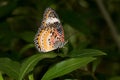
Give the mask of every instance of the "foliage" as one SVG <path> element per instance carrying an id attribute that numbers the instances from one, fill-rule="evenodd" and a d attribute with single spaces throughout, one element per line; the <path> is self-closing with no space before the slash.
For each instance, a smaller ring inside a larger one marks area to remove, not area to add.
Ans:
<path id="1" fill-rule="evenodd" d="M 100 11 L 96 2 L 98 0 L 68 0 L 70 1 L 64 0 L 1 0 L 0 3 L 0 80 L 23 80 L 21 79 L 28 80 L 51 80 L 49 79 L 59 80 L 70 79 L 70 80 L 74 79 L 83 80 L 119 80 L 120 76 L 119 74 L 120 70 L 119 57 L 120 55 L 119 50 L 117 45 L 118 45 L 114 40 L 114 36 L 110 34 L 112 33 L 108 26 L 109 26 L 104 19 L 104 15 L 103 17 Z M 33 40 L 39 26 L 40 26 L 44 11 L 47 7 L 49 7 L 53 8 L 57 12 L 63 26 L 65 34 L 65 39 L 69 41 L 68 42 L 64 47 L 59 50 L 53 51 L 46 53 L 41 53 L 36 50 L 34 44 Z M 119 9 L 120 1 L 118 0 L 105 0 L 107 1 L 103 1 L 103 3 L 113 22 L 117 27 L 113 27 L 116 28 L 118 32 L 119 30 L 120 32 L 120 27 L 119 29 L 120 23 L 120 7 Z"/>

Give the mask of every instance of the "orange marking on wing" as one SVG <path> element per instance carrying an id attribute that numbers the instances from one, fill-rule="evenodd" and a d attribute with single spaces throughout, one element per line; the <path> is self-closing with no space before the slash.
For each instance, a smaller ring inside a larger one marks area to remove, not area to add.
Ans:
<path id="1" fill-rule="evenodd" d="M 41 48 L 42 44 L 41 46 L 42 43 L 41 42 L 41 37 L 43 30 L 39 33 L 38 39 L 38 43 Z"/>
<path id="2" fill-rule="evenodd" d="M 47 16 L 44 16 L 45 18 L 44 22 L 43 20 L 43 25 L 46 26 L 46 22 L 45 24 L 46 20 L 46 18 L 47 20 L 51 11 L 48 11 L 45 15 Z"/>
<path id="3" fill-rule="evenodd" d="M 48 11 L 46 18 L 47 20 L 51 11 Z"/>
<path id="4" fill-rule="evenodd" d="M 50 30 L 42 30 L 39 34 L 38 38 L 38 42 L 40 46 L 43 50 L 48 51 L 53 50 L 53 49 L 52 45 L 49 45 L 47 41 L 48 41 L 48 38 L 50 34 Z M 42 36 L 43 42 L 40 41 L 42 41 L 40 37 Z M 44 34 L 44 35 L 43 36 L 43 34 Z"/>

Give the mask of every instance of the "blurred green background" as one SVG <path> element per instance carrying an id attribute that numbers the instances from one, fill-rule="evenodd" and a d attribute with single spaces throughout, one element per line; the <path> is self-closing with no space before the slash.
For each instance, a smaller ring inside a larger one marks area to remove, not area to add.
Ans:
<path id="1" fill-rule="evenodd" d="M 120 42 L 118 43 L 116 42 L 115 35 L 112 35 L 112 32 L 108 24 L 105 19 L 106 19 L 106 17 L 102 15 L 102 11 L 99 7 L 98 3 L 96 2 L 100 0 L 0 0 L 0 57 L 8 57 L 16 61 L 21 61 L 26 58 L 39 52 L 35 48 L 33 40 L 36 33 L 41 23 L 41 21 L 43 17 L 44 10 L 48 7 L 50 7 L 54 9 L 58 15 L 60 19 L 64 29 L 65 35 L 65 39 L 68 40 L 67 49 L 68 49 L 66 53 L 68 53 L 75 49 L 86 49 L 98 49 L 108 54 L 102 58 L 100 58 L 100 63 L 97 68 L 96 73 L 98 80 L 107 80 L 105 79 L 114 80 L 120 80 L 120 52 L 118 44 L 120 44 Z M 114 29 L 116 29 L 116 33 L 120 33 L 119 32 L 120 30 L 120 0 L 103 0 L 103 4 L 113 23 L 115 24 Z M 80 75 L 73 75 L 76 76 L 80 76 L 81 73 L 78 71 L 76 72 Z M 118 34 L 116 39 L 119 39 L 119 34 Z M 92 80 L 90 77 L 88 80 Z"/>

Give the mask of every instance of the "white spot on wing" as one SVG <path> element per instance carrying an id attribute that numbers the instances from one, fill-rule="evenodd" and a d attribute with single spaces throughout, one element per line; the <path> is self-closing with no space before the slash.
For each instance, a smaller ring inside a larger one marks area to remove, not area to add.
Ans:
<path id="1" fill-rule="evenodd" d="M 50 24 L 56 22 L 60 23 L 59 19 L 57 18 L 49 18 L 46 20 L 46 24 Z"/>

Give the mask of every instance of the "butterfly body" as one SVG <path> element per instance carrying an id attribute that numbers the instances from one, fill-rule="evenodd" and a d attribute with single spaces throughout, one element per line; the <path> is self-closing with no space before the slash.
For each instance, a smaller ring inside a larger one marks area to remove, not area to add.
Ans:
<path id="1" fill-rule="evenodd" d="M 37 48 L 39 52 L 48 52 L 54 50 L 58 48 L 62 48 L 66 43 L 64 39 L 64 32 L 62 26 L 58 17 L 54 10 L 50 8 L 47 8 L 45 11 L 43 17 L 44 15 L 43 20 L 39 29 L 36 35 L 34 40 L 36 48 Z"/>

